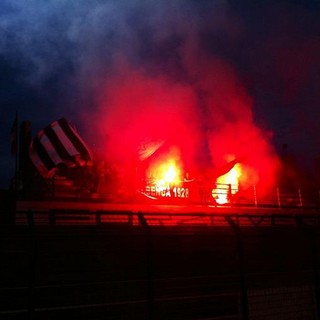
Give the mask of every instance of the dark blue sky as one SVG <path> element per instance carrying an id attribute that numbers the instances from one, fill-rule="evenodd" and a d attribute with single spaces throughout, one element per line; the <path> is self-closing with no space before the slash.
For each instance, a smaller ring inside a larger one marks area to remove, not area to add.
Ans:
<path id="1" fill-rule="evenodd" d="M 209 56 L 217 57 L 232 69 L 242 87 L 252 97 L 254 122 L 265 131 L 277 151 L 284 143 L 288 144 L 290 151 L 296 154 L 300 163 L 312 171 L 313 159 L 320 155 L 320 1 L 264 1 L 154 0 L 132 1 L 101 0 L 89 1 L 85 0 L 71 1 L 1 0 L 0 5 L 0 104 L 1 108 L 0 127 L 0 187 L 7 187 L 14 171 L 14 158 L 10 154 L 10 131 L 17 109 L 21 120 L 31 120 L 34 134 L 45 125 L 61 117 L 67 117 L 78 126 L 79 130 L 94 148 L 94 135 L 88 133 L 87 125 L 80 116 L 82 110 L 94 113 L 98 105 L 98 94 L 103 88 L 104 83 L 115 75 L 118 62 L 124 60 L 130 67 L 142 70 L 150 76 L 164 74 L 176 83 L 190 83 L 194 81 L 185 62 L 191 47 L 196 46 L 199 53 L 199 61 Z"/>

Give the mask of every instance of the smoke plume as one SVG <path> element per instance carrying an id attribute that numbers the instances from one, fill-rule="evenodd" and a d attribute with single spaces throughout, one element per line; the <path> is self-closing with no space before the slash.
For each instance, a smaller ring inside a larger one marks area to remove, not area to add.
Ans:
<path id="1" fill-rule="evenodd" d="M 5 97 L 4 112 L 12 117 L 5 120 L 7 128 L 13 120 L 13 108 L 20 108 L 23 118 L 32 118 L 34 131 L 63 116 L 75 123 L 80 132 L 96 152 L 117 163 L 128 163 L 141 143 L 152 140 L 162 140 L 179 147 L 186 167 L 191 168 L 220 166 L 233 157 L 241 157 L 247 167 L 249 181 L 255 183 L 264 179 L 268 186 L 272 184 L 278 162 L 273 148 L 268 124 L 274 122 L 281 125 L 279 131 L 285 140 L 291 132 L 296 137 L 300 123 L 296 120 L 301 114 L 296 107 L 289 111 L 294 120 L 283 125 L 280 120 L 278 105 L 282 103 L 295 104 L 303 98 L 305 85 L 310 83 L 310 73 L 318 60 L 319 44 L 314 38 L 305 41 L 303 27 L 311 28 L 316 19 L 309 13 L 311 23 L 307 24 L 297 17 L 298 8 L 294 5 L 290 6 L 291 11 L 286 11 L 287 6 L 283 4 L 262 7 L 246 4 L 247 12 L 232 1 L 156 0 L 125 1 L 107 0 L 86 1 L 50 0 L 43 2 L 36 1 L 4 0 L 1 4 L 1 16 L 0 61 L 3 72 L 1 97 Z M 310 123 L 307 130 L 318 130 L 309 112 L 304 114 L 305 120 Z M 303 65 L 304 60 L 300 48 L 307 54 L 307 63 Z M 292 29 L 298 19 L 301 29 Z M 280 24 L 284 13 L 288 24 Z M 263 15 L 265 19 L 261 25 L 257 20 Z M 290 68 L 294 63 L 299 68 Z M 295 33 L 297 38 L 288 36 Z M 284 40 L 286 45 L 279 47 Z M 312 79 L 318 82 L 315 74 Z M 311 12 L 304 7 L 304 12 Z"/>

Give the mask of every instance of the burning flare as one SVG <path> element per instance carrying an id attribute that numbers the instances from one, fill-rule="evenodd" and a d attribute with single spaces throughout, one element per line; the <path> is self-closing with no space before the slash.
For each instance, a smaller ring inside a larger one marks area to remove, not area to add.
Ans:
<path id="1" fill-rule="evenodd" d="M 171 184 L 176 186 L 181 184 L 181 170 L 176 160 L 172 158 L 165 161 L 157 164 L 151 168 L 150 172 L 156 186 L 157 190 L 159 192 L 165 189 L 170 188 Z"/>
<path id="2" fill-rule="evenodd" d="M 232 195 L 236 194 L 239 190 L 239 184 L 240 178 L 242 174 L 242 170 L 241 166 L 238 162 L 230 171 L 222 176 L 219 177 L 216 182 L 216 188 L 212 190 L 212 196 L 218 204 L 225 204 L 230 202 Z"/>

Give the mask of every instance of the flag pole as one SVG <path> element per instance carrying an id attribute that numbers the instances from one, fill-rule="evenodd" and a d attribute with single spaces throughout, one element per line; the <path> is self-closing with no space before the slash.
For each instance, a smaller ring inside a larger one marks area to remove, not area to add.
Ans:
<path id="1" fill-rule="evenodd" d="M 19 127 L 18 129 L 19 122 L 19 118 L 17 109 L 16 111 L 15 117 L 13 125 L 11 129 L 11 153 L 16 155 L 15 156 L 15 170 L 14 174 L 12 190 L 13 192 L 9 208 L 10 215 L 10 219 L 9 221 L 14 224 L 18 197 L 18 182 L 19 160 Z"/>
<path id="2" fill-rule="evenodd" d="M 15 155 L 15 163 L 14 176 L 13 181 L 14 183 L 13 188 L 16 195 L 18 191 L 18 185 L 19 165 L 19 156 L 20 152 L 19 150 L 20 148 L 19 143 L 20 145 L 19 128 L 19 119 L 18 110 L 16 110 L 16 112 L 14 122 L 11 131 L 11 153 Z"/>
<path id="3" fill-rule="evenodd" d="M 20 146 L 19 127 L 19 118 L 18 111 L 16 111 L 16 129 L 15 127 L 16 133 L 15 131 L 16 137 L 16 145 L 15 162 L 15 170 L 16 182 L 17 184 L 17 179 L 19 171 L 19 162 Z M 17 185 L 16 186 L 17 188 Z"/>

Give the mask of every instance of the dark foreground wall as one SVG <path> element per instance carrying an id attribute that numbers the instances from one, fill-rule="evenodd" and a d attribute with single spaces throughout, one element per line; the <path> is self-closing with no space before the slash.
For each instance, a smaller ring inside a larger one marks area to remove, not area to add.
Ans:
<path id="1" fill-rule="evenodd" d="M 298 225 L 269 227 L 253 226 L 236 229 L 230 227 L 162 227 L 144 228 L 140 226 L 115 225 L 71 227 L 62 226 L 29 228 L 25 227 L 5 227 L 1 228 L 0 299 L 0 319 L 213 319 L 317 319 L 318 267 L 319 229 L 314 226 L 310 229 Z"/>

